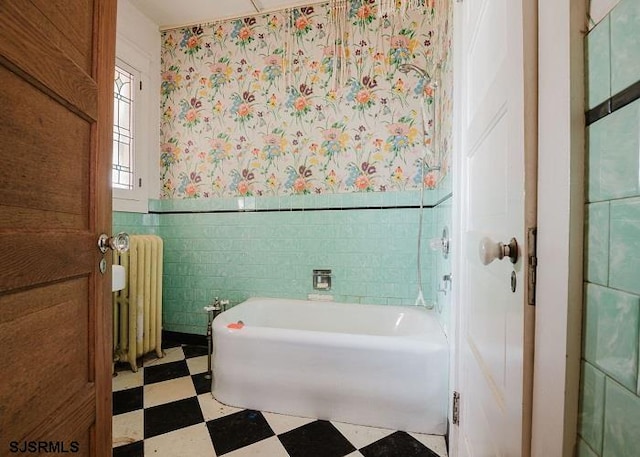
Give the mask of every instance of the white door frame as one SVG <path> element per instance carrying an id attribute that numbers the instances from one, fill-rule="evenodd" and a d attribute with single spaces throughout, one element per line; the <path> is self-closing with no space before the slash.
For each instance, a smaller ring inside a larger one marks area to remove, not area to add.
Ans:
<path id="1" fill-rule="evenodd" d="M 532 457 L 572 456 L 576 442 L 580 369 L 583 273 L 584 158 L 585 154 L 584 51 L 584 37 L 587 13 L 586 0 L 539 0 L 539 105 L 538 198 L 538 274 L 535 341 Z"/>
<path id="2" fill-rule="evenodd" d="M 586 28 L 587 0 L 538 0 L 538 89 L 539 93 L 538 166 L 538 270 L 535 342 L 531 456 L 536 457 L 560 456 L 569 457 L 573 455 L 577 434 L 578 398 L 580 371 L 582 303 L 585 128 L 584 123 L 584 32 Z M 457 339 L 459 319 L 458 292 L 454 287 L 452 302 L 454 323 L 451 330 L 451 391 L 456 390 L 458 385 Z M 460 210 L 458 197 L 454 191 L 453 232 L 454 247 L 460 245 Z M 458 427 L 450 426 L 450 456 L 457 457 Z M 458 170 L 460 145 L 458 135 L 454 135 L 453 170 Z M 460 51 L 454 48 L 454 67 L 459 67 Z M 460 132 L 460 120 L 456 110 L 454 114 L 454 128 Z M 460 177 L 453 173 L 454 190 L 460 189 Z M 454 273 L 459 270 L 459 250 L 453 265 Z M 458 33 L 458 24 L 454 21 L 454 34 Z M 459 87 L 454 70 L 455 87 Z"/>

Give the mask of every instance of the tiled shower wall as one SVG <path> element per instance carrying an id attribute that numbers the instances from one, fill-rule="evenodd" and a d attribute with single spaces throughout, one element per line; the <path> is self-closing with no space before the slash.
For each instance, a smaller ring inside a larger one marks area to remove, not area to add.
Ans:
<path id="1" fill-rule="evenodd" d="M 422 250 L 430 256 L 435 255 L 435 264 L 433 272 L 434 276 L 432 284 L 434 284 L 435 304 L 441 324 L 447 335 L 450 335 L 451 319 L 451 305 L 452 283 L 444 280 L 446 275 L 451 277 L 452 269 L 452 258 L 456 247 L 450 241 L 449 246 L 449 253 L 446 255 L 440 252 L 432 252 L 431 248 L 428 251 Z M 438 238 L 443 236 L 443 229 L 447 229 L 449 239 L 451 239 L 452 233 L 452 197 L 450 193 L 450 196 L 444 199 L 436 206 L 432 210 L 434 222 L 432 239 Z"/>
<path id="2" fill-rule="evenodd" d="M 126 212 L 114 212 L 112 221 L 113 229 L 113 233 L 125 232 L 131 234 L 158 234 L 159 218 L 159 214 L 149 214 Z"/>
<path id="3" fill-rule="evenodd" d="M 280 198 L 184 200 L 151 201 L 151 208 L 159 214 L 114 213 L 114 228 L 132 233 L 155 233 L 163 238 L 165 245 L 164 268 L 163 326 L 165 330 L 203 335 L 206 331 L 206 314 L 202 309 L 216 297 L 229 300 L 233 306 L 251 296 L 265 296 L 306 299 L 309 294 L 330 294 L 335 301 L 380 304 L 414 304 L 418 293 L 417 252 L 420 192 L 395 192 L 314 196 L 288 196 Z M 445 193 L 449 186 L 445 183 L 439 191 L 425 191 L 423 215 L 421 269 L 424 298 L 429 304 L 438 301 L 444 325 L 448 318 L 447 304 L 441 300 L 447 296 L 436 291 L 438 272 L 449 267 L 441 265 L 441 255 L 429 249 L 429 240 L 440 236 L 447 214 Z M 312 269 L 332 269 L 332 289 L 328 292 L 313 290 Z M 244 211 L 238 211 L 238 205 L 244 205 Z"/>
<path id="4" fill-rule="evenodd" d="M 622 0 L 587 34 L 586 45 L 588 73 L 587 77 L 589 117 L 600 118 L 588 126 L 586 231 L 585 300 L 583 336 L 583 353 L 578 456 L 616 457 L 638 455 L 640 447 L 640 385 L 639 381 L 640 275 L 640 100 L 628 103 L 639 92 L 640 70 L 640 0 Z"/>
<path id="5" fill-rule="evenodd" d="M 165 242 L 165 268 L 164 327 L 169 330 L 187 333 L 204 333 L 206 320 L 202 308 L 216 296 L 230 300 L 232 306 L 251 296 L 265 296 L 306 299 L 309 294 L 325 294 L 312 288 L 312 269 L 332 269 L 332 288 L 328 293 L 337 301 L 383 304 L 413 304 L 417 293 L 416 255 L 419 209 L 400 206 L 416 206 L 418 194 L 413 192 L 395 196 L 395 202 L 382 202 L 376 194 L 351 195 L 348 202 L 336 195 L 307 200 L 294 196 L 281 199 L 281 210 L 275 211 L 272 201 L 267 211 L 260 211 L 261 200 L 257 199 L 257 211 L 178 214 L 162 214 L 160 232 Z M 435 255 L 423 255 L 422 260 L 423 285 L 427 300 L 434 300 L 433 272 Z M 423 246 L 427 245 L 434 229 L 431 209 L 423 209 Z M 175 209 L 185 204 L 180 201 L 171 201 Z"/>
<path id="6" fill-rule="evenodd" d="M 114 232 L 124 231 L 133 234 L 158 234 L 165 242 L 164 273 L 163 326 L 165 330 L 195 334 L 206 333 L 206 315 L 202 308 L 216 296 L 236 304 L 251 296 L 273 296 L 287 298 L 306 298 L 308 294 L 331 294 L 336 301 L 382 304 L 414 305 L 417 295 L 417 247 L 419 220 L 420 192 L 407 192 L 290 196 L 278 198 L 183 200 L 157 200 L 149 202 L 153 214 L 113 212 Z M 441 278 L 451 272 L 451 254 L 446 258 L 430 249 L 430 241 L 441 237 L 443 227 L 451 228 L 451 186 L 448 178 L 437 191 L 425 190 L 421 251 L 422 288 L 427 304 L 434 304 L 445 331 L 449 328 L 450 292 Z M 313 269 L 331 269 L 333 273 L 332 289 L 328 292 L 312 290 L 311 275 Z"/>

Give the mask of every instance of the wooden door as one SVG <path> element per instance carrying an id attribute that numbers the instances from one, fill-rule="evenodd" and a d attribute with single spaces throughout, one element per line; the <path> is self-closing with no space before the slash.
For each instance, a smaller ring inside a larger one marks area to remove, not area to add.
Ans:
<path id="1" fill-rule="evenodd" d="M 533 308 L 527 304 L 528 229 L 535 224 L 536 96 L 535 77 L 536 48 L 535 28 L 535 0 L 472 0 L 457 4 L 458 48 L 462 56 L 456 103 L 459 103 L 461 144 L 461 206 L 460 313 L 459 342 L 457 346 L 461 400 L 458 436 L 460 456 L 520 456 L 529 454 L 530 442 Z M 515 264 L 507 257 L 485 265 L 480 260 L 480 245 L 484 237 L 507 244 L 514 236 L 519 244 L 519 258 Z"/>
<path id="2" fill-rule="evenodd" d="M 111 202 L 110 179 L 116 0 L 0 0 L 0 349 L 0 455 L 43 455 L 111 455 L 111 332 L 110 261 L 106 275 L 100 274 L 98 264 L 102 256 L 96 246 L 99 233 L 111 233 Z"/>

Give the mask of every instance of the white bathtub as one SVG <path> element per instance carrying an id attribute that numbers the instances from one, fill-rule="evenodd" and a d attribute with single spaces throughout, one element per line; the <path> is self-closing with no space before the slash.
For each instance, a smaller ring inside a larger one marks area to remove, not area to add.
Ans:
<path id="1" fill-rule="evenodd" d="M 218 315 L 213 324 L 214 353 L 212 393 L 217 400 L 225 404 L 244 408 L 407 431 L 443 435 L 446 431 L 447 418 L 448 346 L 445 336 L 433 312 L 414 307 L 369 305 L 266 298 L 252 298 Z M 241 320 L 245 325 L 240 329 L 231 329 L 226 326 Z"/>

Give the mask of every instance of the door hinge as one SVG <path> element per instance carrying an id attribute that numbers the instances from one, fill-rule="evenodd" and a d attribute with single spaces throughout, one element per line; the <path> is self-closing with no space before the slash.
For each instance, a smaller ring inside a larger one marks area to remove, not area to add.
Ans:
<path id="1" fill-rule="evenodd" d="M 142 188 L 142 178 L 139 178 L 138 181 L 138 187 L 141 188 Z"/>
<path id="2" fill-rule="evenodd" d="M 459 425 L 460 402 L 460 393 L 455 391 L 453 393 L 452 415 L 452 421 L 454 425 Z"/>
<path id="3" fill-rule="evenodd" d="M 536 293 L 537 271 L 537 227 L 528 228 L 528 236 L 527 240 L 528 248 L 527 277 L 528 275 L 527 286 L 528 305 L 536 305 Z"/>

